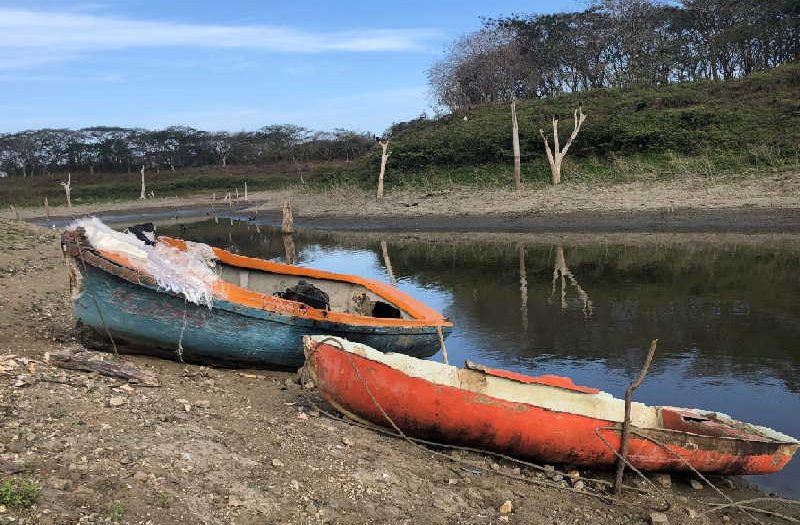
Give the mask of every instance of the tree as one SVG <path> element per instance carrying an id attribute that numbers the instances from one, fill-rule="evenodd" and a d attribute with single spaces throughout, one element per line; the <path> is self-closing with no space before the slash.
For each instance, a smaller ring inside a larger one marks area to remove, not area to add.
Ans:
<path id="1" fill-rule="evenodd" d="M 379 177 L 378 176 L 377 199 L 382 201 L 384 194 L 384 179 L 386 164 L 391 153 L 388 149 L 389 145 L 389 139 L 381 140 L 376 137 L 376 141 L 378 142 L 382 149 Z"/>
<path id="2" fill-rule="evenodd" d="M 561 181 L 561 168 L 563 160 L 567 153 L 573 141 L 577 136 L 586 117 L 580 105 L 574 112 L 574 128 L 567 142 L 562 149 L 560 149 L 558 131 L 558 115 L 554 115 L 552 119 L 553 133 L 553 146 L 552 151 L 549 142 L 542 129 L 539 132 L 543 139 L 545 146 L 546 153 L 551 172 L 552 185 L 558 185 Z"/>
<path id="3" fill-rule="evenodd" d="M 71 181 L 71 173 L 68 172 L 68 180 L 65 182 L 62 181 L 58 183 L 64 188 L 66 199 L 67 207 L 71 209 L 71 188 L 72 190 Z"/>

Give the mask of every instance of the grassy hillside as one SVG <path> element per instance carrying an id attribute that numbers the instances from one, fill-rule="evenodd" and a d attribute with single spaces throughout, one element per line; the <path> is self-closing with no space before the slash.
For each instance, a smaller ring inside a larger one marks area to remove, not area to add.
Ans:
<path id="1" fill-rule="evenodd" d="M 520 102 L 518 108 L 524 179 L 545 183 L 550 178 L 538 129 L 551 130 L 550 116 L 559 113 L 562 144 L 573 128 L 572 111 L 581 102 L 588 117 L 565 162 L 564 181 L 615 181 L 683 176 L 756 175 L 783 169 L 796 169 L 800 144 L 800 64 L 789 64 L 768 72 L 729 82 L 696 82 L 653 88 L 598 90 L 548 99 Z M 392 130 L 393 144 L 387 175 L 389 184 L 436 184 L 449 181 L 470 184 L 508 184 L 512 161 L 510 110 L 506 105 L 487 105 L 462 113 L 431 120 L 422 119 L 395 125 Z M 356 180 L 365 182 L 377 174 L 379 156 L 376 150 L 367 160 L 343 170 L 325 170 L 327 181 Z"/>
<path id="2" fill-rule="evenodd" d="M 550 117 L 556 112 L 561 118 L 562 144 L 572 130 L 572 111 L 581 102 L 587 119 L 563 166 L 564 183 L 592 182 L 597 183 L 712 176 L 735 177 L 763 175 L 786 170 L 800 172 L 800 64 L 788 64 L 773 70 L 735 81 L 685 83 L 656 88 L 601 90 L 519 103 L 518 114 L 523 161 L 522 172 L 525 184 L 548 185 L 550 175 L 538 129 L 551 130 Z M 486 105 L 464 113 L 395 124 L 392 129 L 392 151 L 387 170 L 387 190 L 404 186 L 435 188 L 447 185 L 510 186 L 512 165 L 510 110 L 507 105 Z M 205 167 L 147 175 L 147 189 L 159 197 L 215 192 L 220 197 L 247 182 L 250 191 L 278 188 L 300 183 L 296 165 L 277 164 L 264 166 Z M 72 173 L 74 204 L 136 199 L 139 195 L 139 173 L 107 174 Z M 372 188 L 378 171 L 380 148 L 376 147 L 369 156 L 355 161 L 303 165 L 304 179 L 313 188 L 353 183 Z M 67 178 L 64 172 L 41 177 L 0 179 L 0 206 L 39 206 L 46 195 L 53 206 L 64 204 L 64 193 L 58 181 Z"/>

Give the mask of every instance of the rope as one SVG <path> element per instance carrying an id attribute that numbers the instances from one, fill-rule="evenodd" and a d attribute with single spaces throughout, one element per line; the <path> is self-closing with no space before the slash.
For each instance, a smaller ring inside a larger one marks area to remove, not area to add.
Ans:
<path id="1" fill-rule="evenodd" d="M 360 372 L 350 352 L 348 352 L 336 337 L 326 337 L 320 341 L 312 348 L 307 360 L 311 358 L 320 346 L 331 341 L 347 356 L 349 363 L 371 400 L 384 418 L 394 430 L 394 432 L 369 424 L 348 420 L 352 424 L 366 428 L 385 434 L 401 438 L 413 446 L 420 449 L 445 458 L 451 461 L 462 463 L 475 467 L 475 465 L 465 460 L 423 447 L 422 444 L 438 447 L 467 451 L 495 456 L 542 470 L 545 468 L 534 464 L 515 459 L 505 455 L 475 448 L 444 444 L 417 438 L 410 437 L 404 433 L 383 408 L 370 389 Z M 578 490 L 571 487 L 564 487 L 557 483 L 519 476 L 498 471 L 494 471 L 497 475 L 520 480 L 530 483 L 587 495 L 601 500 L 607 503 L 616 503 L 631 506 L 628 502 L 618 498 L 586 490 Z M 334 419 L 343 420 L 319 408 L 309 399 L 310 404 L 317 410 Z M 305 375 L 305 371 L 300 374 Z M 590 479 L 586 481 L 596 481 Z"/>

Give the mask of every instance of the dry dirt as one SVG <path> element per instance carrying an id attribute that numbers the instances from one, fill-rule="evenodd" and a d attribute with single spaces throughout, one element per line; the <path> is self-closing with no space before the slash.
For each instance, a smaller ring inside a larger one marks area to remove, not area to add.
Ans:
<path id="1" fill-rule="evenodd" d="M 301 188 L 250 193 L 249 199 L 255 209 L 278 211 L 285 199 L 291 200 L 296 211 L 306 217 L 379 217 L 384 216 L 417 217 L 421 216 L 552 215 L 587 212 L 597 213 L 672 212 L 679 210 L 711 210 L 742 209 L 793 210 L 800 208 L 800 174 L 789 173 L 766 177 L 739 180 L 703 178 L 609 184 L 587 183 L 572 184 L 568 182 L 559 186 L 528 186 L 519 193 L 513 190 L 460 187 L 432 192 L 417 190 L 390 191 L 382 202 L 376 201 L 374 193 L 351 187 L 341 187 L 325 192 L 305 190 Z M 137 200 L 71 207 L 50 207 L 51 216 L 78 216 L 113 210 L 132 212 L 155 208 L 180 209 L 191 207 L 210 207 L 212 195 L 198 195 L 189 197 L 155 199 L 142 202 Z M 18 210 L 22 218 L 40 217 L 44 215 L 42 207 Z M 217 210 L 224 210 L 228 205 L 219 200 L 215 202 Z M 3 217 L 14 218 L 9 210 L 2 210 Z M 247 205 L 241 200 L 237 205 Z"/>
<path id="2" fill-rule="evenodd" d="M 71 319 L 66 272 L 54 232 L 0 219 L 0 480 L 33 480 L 42 486 L 36 504 L 28 509 L 0 508 L 0 524 L 53 524 L 128 523 L 132 524 L 405 523 L 456 524 L 460 523 L 609 524 L 647 523 L 652 507 L 661 506 L 660 498 L 628 492 L 622 504 L 610 505 L 594 497 L 570 491 L 566 480 L 550 479 L 538 469 L 476 454 L 445 451 L 446 457 L 428 449 L 326 416 L 316 408 L 327 409 L 317 392 L 295 383 L 295 374 L 285 372 L 217 369 L 130 355 L 121 359 L 158 375 L 163 386 L 151 389 L 101 376 L 57 368 L 47 363 L 48 353 L 81 347 Z M 667 496 L 672 506 L 666 513 L 670 523 L 752 523 L 743 513 L 730 509 L 694 519 L 689 516 L 709 509 L 707 502 L 722 500 L 709 489 L 693 491 L 685 478 L 674 476 Z M 760 495 L 737 480 L 714 479 L 735 500 Z M 772 500 L 761 505 L 799 518 L 800 507 Z M 587 490 L 600 495 L 603 487 L 588 480 L 608 475 L 581 471 Z M 758 515 L 762 523 L 786 523 L 779 518 Z M 511 512 L 503 515 L 499 509 L 510 500 Z M 97 354 L 111 361 L 113 354 Z"/>

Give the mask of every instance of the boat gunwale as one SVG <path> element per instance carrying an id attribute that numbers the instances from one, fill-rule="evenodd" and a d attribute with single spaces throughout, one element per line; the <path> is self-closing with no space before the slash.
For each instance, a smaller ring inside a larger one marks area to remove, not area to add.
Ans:
<path id="1" fill-rule="evenodd" d="M 280 274 L 282 270 L 289 269 L 285 274 L 340 281 L 362 286 L 408 313 L 413 319 L 382 318 L 316 309 L 302 303 L 268 295 L 241 287 L 219 278 L 213 285 L 214 303 L 227 303 L 240 307 L 309 321 L 336 324 L 349 328 L 362 329 L 371 332 L 382 329 L 416 329 L 426 333 L 441 328 L 447 330 L 454 324 L 428 306 L 399 290 L 386 284 L 360 277 L 286 265 L 238 255 L 215 247 L 211 247 L 217 257 L 223 264 Z M 143 285 L 162 293 L 170 293 L 160 287 L 153 276 L 137 267 L 135 263 L 123 254 L 97 249 L 90 245 L 81 232 L 82 228 L 67 230 L 62 234 L 62 244 L 67 254 L 137 285 Z M 187 250 L 187 241 L 162 236 L 157 239 L 177 249 Z M 71 244 L 75 249 L 69 250 Z"/>
<path id="2" fill-rule="evenodd" d="M 767 427 L 761 427 L 737 420 L 716 412 L 706 411 L 725 418 L 734 423 L 750 427 L 747 432 L 757 439 L 748 439 L 742 436 L 714 436 L 687 431 L 660 427 L 643 427 L 631 425 L 640 439 L 653 440 L 648 434 L 665 434 L 669 436 L 684 436 L 713 444 L 714 441 L 721 440 L 728 443 L 738 442 L 750 446 L 777 447 L 775 452 L 785 447 L 791 454 L 800 448 L 800 441 Z M 381 357 L 392 354 L 376 351 L 378 355 L 363 355 L 350 349 L 347 345 L 369 346 L 358 343 L 354 343 L 340 337 L 325 335 L 310 335 L 303 338 L 304 351 L 308 362 L 310 357 L 316 353 L 317 346 L 324 345 L 340 352 L 344 351 L 351 355 L 376 363 L 414 380 L 423 381 L 436 386 L 455 389 L 461 391 L 479 393 L 462 387 L 437 382 L 429 378 L 412 375 L 385 362 Z M 523 405 L 550 412 L 568 414 L 608 422 L 608 427 L 598 427 L 597 430 L 620 431 L 623 423 L 576 413 L 559 410 L 523 401 L 500 398 L 486 393 L 479 394 L 506 403 Z M 683 408 L 657 405 L 644 405 L 656 409 L 662 409 L 695 411 L 700 409 Z M 761 433 L 761 429 L 784 436 L 789 440 L 783 440 Z M 470 370 L 452 365 L 425 360 L 430 363 L 459 370 Z M 565 391 L 561 387 L 550 385 L 539 385 L 557 391 Z M 333 339 L 347 344 L 338 345 L 329 343 L 327 339 Z M 502 381 L 519 382 L 510 378 L 493 376 Z M 605 394 L 617 399 L 609 393 L 600 390 L 598 394 Z M 312 364 L 311 371 L 316 380 L 316 372 Z M 394 354 L 406 357 L 414 357 L 401 354 Z M 480 374 L 482 370 L 471 370 Z M 723 420 L 716 420 L 721 423 L 728 424 Z M 707 449 L 714 449 L 710 445 Z M 320 383 L 315 380 L 315 385 Z"/>

